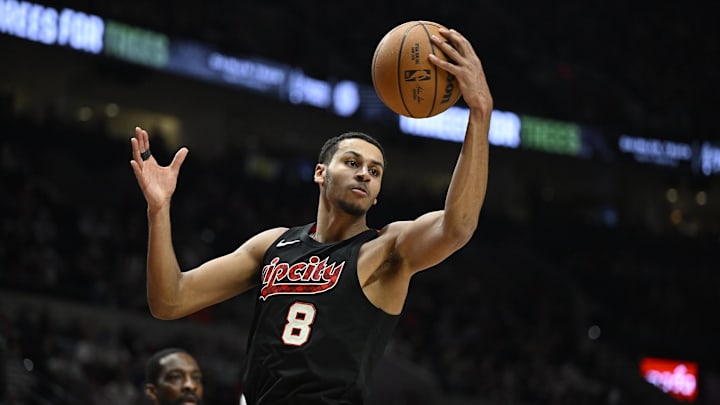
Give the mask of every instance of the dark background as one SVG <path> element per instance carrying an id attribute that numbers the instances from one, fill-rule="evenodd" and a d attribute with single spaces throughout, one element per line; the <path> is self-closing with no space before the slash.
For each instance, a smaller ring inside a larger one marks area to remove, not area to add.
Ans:
<path id="1" fill-rule="evenodd" d="M 481 1 L 468 3 L 426 0 L 412 3 L 376 1 L 354 2 L 289 1 L 239 2 L 235 1 L 195 2 L 130 1 L 112 5 L 91 1 L 70 1 L 48 2 L 49 6 L 74 8 L 172 35 L 199 39 L 219 45 L 230 54 L 255 54 L 303 68 L 311 76 L 321 78 L 339 77 L 369 83 L 369 64 L 378 41 L 390 28 L 403 22 L 418 19 L 432 20 L 462 32 L 471 40 L 485 65 L 498 109 L 576 122 L 635 133 L 673 139 L 718 138 L 714 109 L 720 103 L 716 89 L 720 84 L 720 74 L 716 68 L 719 53 L 718 32 L 710 2 L 695 1 L 682 4 L 668 1 L 652 2 L 595 1 L 573 2 Z"/>
<path id="2" fill-rule="evenodd" d="M 150 129 L 155 157 L 167 163 L 180 144 L 191 148 L 173 205 L 175 246 L 184 269 L 231 250 L 262 228 L 313 221 L 317 191 L 307 174 L 324 139 L 344 130 L 362 130 L 377 136 L 387 147 L 389 166 L 379 204 L 368 216 L 372 227 L 440 208 L 459 145 L 400 134 L 396 124 L 341 117 L 307 106 L 294 106 L 265 96 L 0 34 L 1 189 L 0 324 L 7 360 L 7 403 L 141 403 L 142 362 L 154 348 L 183 345 L 196 352 L 205 370 L 209 403 L 236 403 L 252 298 L 244 295 L 181 321 L 161 322 L 149 317 L 144 293 L 145 206 L 129 166 L 129 141 L 136 124 Z M 419 403 L 443 396 L 443 403 L 564 404 L 658 404 L 674 402 L 640 378 L 637 364 L 644 355 L 698 362 L 700 369 L 698 404 L 718 404 L 720 361 L 715 315 L 720 287 L 716 262 L 720 233 L 720 181 L 684 167 L 661 167 L 618 155 L 588 160 L 492 146 L 488 194 L 475 238 L 448 261 L 416 277 L 395 339 L 380 371 L 372 403 Z M 432 20 L 456 29 L 469 38 L 483 62 L 498 110 L 587 125 L 610 137 L 625 134 L 686 142 L 720 141 L 715 111 L 719 105 L 718 34 L 708 2 L 470 2 L 285 2 L 122 2 L 66 1 L 41 3 L 56 8 L 68 7 L 146 29 L 217 45 L 225 54 L 259 56 L 303 69 L 308 76 L 330 80 L 350 79 L 370 86 L 369 66 L 376 43 L 392 26 L 414 19 Z M 111 102 L 120 113 L 106 115 Z"/>

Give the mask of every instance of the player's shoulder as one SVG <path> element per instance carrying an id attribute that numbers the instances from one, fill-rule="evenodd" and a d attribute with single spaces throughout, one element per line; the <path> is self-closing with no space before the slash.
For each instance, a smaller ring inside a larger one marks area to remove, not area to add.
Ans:
<path id="1" fill-rule="evenodd" d="M 286 227 L 275 227 L 273 228 L 269 228 L 258 233 L 251 237 L 243 246 L 248 250 L 256 254 L 263 254 L 273 243 L 290 229 Z"/>
<path id="2" fill-rule="evenodd" d="M 286 232 L 291 229 L 291 228 L 283 226 L 281 227 L 276 227 L 267 229 L 261 232 L 261 234 L 277 235 L 281 235 L 281 234 Z"/>
<path id="3" fill-rule="evenodd" d="M 292 228 L 286 227 L 273 227 L 275 228 L 270 228 L 263 231 L 256 235 L 256 238 L 262 239 L 264 241 L 271 243 Z"/>

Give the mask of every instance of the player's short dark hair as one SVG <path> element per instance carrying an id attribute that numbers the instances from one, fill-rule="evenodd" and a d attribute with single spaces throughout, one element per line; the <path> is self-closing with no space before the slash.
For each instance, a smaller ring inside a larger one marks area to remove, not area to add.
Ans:
<path id="1" fill-rule="evenodd" d="M 184 353 L 189 354 L 186 350 L 179 348 L 166 348 L 156 352 L 146 361 L 145 372 L 145 379 L 146 383 L 156 384 L 160 376 L 162 369 L 160 362 L 163 358 L 171 354 L 178 353 Z"/>
<path id="2" fill-rule="evenodd" d="M 384 161 L 384 165 L 387 166 L 384 150 L 379 141 L 367 134 L 360 132 L 346 132 L 327 140 L 321 148 L 318 158 L 318 163 L 328 164 L 337 151 L 339 142 L 345 139 L 349 139 L 356 138 L 364 140 L 376 146 L 381 152 Z"/>

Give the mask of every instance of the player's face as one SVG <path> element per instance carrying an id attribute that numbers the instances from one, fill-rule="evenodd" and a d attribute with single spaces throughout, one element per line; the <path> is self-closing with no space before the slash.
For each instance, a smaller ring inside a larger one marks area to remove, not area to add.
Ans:
<path id="1" fill-rule="evenodd" d="M 381 151 L 374 145 L 364 140 L 357 138 L 351 138 L 340 141 L 338 149 L 325 171 L 325 191 L 328 197 L 347 213 L 354 216 L 363 216 L 376 202 L 376 198 L 380 190 L 384 166 L 384 161 Z"/>
<path id="2" fill-rule="evenodd" d="M 160 360 L 163 369 L 156 385 L 147 386 L 148 394 L 155 399 L 158 405 L 173 405 L 202 404 L 203 390 L 202 375 L 196 362 L 191 356 L 186 353 L 173 353 Z"/>

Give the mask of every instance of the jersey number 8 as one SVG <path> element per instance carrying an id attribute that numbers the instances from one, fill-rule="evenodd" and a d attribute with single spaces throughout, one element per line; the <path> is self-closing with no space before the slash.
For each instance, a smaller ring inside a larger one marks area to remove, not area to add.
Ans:
<path id="1" fill-rule="evenodd" d="M 286 319 L 287 321 L 283 330 L 282 337 L 283 344 L 294 346 L 301 346 L 307 342 L 311 331 L 311 327 L 315 318 L 316 310 L 313 304 L 301 302 L 295 302 L 289 307 Z"/>

